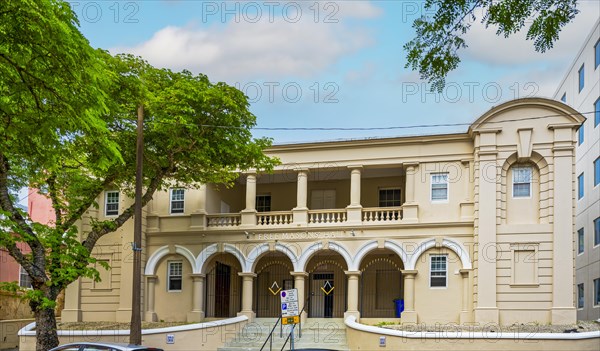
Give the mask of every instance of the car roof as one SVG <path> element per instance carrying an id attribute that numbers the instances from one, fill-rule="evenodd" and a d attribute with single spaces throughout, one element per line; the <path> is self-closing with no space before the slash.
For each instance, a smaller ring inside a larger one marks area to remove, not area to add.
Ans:
<path id="1" fill-rule="evenodd" d="M 127 348 L 128 350 L 149 349 L 162 350 L 160 349 L 147 346 L 137 345 L 125 343 L 107 342 L 74 342 L 66 344 L 58 346 L 60 347 L 74 345 L 78 345 L 99 346 L 114 347 Z"/>

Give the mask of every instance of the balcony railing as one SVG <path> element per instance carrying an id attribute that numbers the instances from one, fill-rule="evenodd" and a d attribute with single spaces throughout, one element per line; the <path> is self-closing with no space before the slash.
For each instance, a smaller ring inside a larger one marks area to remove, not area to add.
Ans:
<path id="1" fill-rule="evenodd" d="M 317 224 L 338 223 L 342 223 L 347 221 L 347 214 L 345 209 L 328 209 L 324 210 L 308 210 L 308 224 Z"/>
<path id="2" fill-rule="evenodd" d="M 207 227 L 235 227 L 241 225 L 241 214 L 237 213 L 224 213 L 222 214 L 215 214 L 207 215 Z"/>
<path id="3" fill-rule="evenodd" d="M 370 223 L 386 223 L 397 222 L 402 219 L 402 207 L 378 207 L 374 208 L 363 208 L 362 213 L 362 218 L 363 222 Z"/>
<path id="4" fill-rule="evenodd" d="M 257 225 L 262 226 L 269 226 L 288 225 L 293 222 L 293 215 L 291 211 L 280 211 L 276 212 L 261 212 L 257 213 Z"/>

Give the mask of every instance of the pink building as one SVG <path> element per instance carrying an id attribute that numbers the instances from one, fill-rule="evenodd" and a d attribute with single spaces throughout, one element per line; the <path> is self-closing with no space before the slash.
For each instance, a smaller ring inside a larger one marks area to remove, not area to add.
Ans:
<path id="1" fill-rule="evenodd" d="M 48 198 L 43 195 L 38 193 L 37 189 L 29 189 L 28 201 L 28 205 L 27 209 L 30 219 L 36 222 L 47 224 L 54 222 L 54 214 L 51 202 Z M 26 272 L 22 271 L 20 266 L 9 254 L 7 250 L 0 248 L 0 282 L 7 282 L 18 281 L 20 285 L 26 287 L 30 285 L 29 278 Z M 18 243 L 17 245 L 23 253 L 27 253 L 31 250 L 28 245 L 24 243 Z"/>

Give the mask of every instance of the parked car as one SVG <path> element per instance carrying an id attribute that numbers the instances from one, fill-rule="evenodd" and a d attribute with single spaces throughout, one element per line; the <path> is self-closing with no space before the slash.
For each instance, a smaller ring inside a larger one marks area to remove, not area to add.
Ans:
<path id="1" fill-rule="evenodd" d="M 134 345 L 123 343 L 113 343 L 107 342 L 103 343 L 91 342 L 80 342 L 76 343 L 71 343 L 59 346 L 48 351 L 163 351 L 162 349 L 150 347 L 139 345 Z"/>

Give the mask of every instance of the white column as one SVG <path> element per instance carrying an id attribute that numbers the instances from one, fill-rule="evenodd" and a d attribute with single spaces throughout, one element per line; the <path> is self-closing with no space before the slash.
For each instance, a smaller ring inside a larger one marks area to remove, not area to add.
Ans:
<path id="1" fill-rule="evenodd" d="M 247 272 L 241 272 L 237 274 L 242 277 L 242 303 L 241 310 L 237 315 L 245 315 L 249 317 L 249 322 L 253 321 L 255 317 L 255 313 L 252 309 L 253 291 L 253 283 L 254 279 L 257 275 L 255 273 Z"/>
<path id="2" fill-rule="evenodd" d="M 403 205 L 402 214 L 402 218 L 403 222 L 410 223 L 416 223 L 419 221 L 418 216 L 418 204 L 415 197 L 415 181 L 417 170 L 419 163 L 417 162 L 413 162 L 409 163 L 405 163 L 403 167 L 406 167 L 405 172 L 405 201 Z"/>
<path id="3" fill-rule="evenodd" d="M 246 206 L 245 210 L 248 211 L 253 211 L 255 210 L 256 198 L 256 174 L 252 173 L 251 173 L 247 175 L 246 182 Z"/>
<path id="4" fill-rule="evenodd" d="M 193 282 L 192 311 L 188 313 L 187 318 L 187 322 L 198 322 L 203 320 L 205 316 L 204 305 L 204 298 L 205 300 L 204 291 L 205 274 L 193 274 L 191 275 Z"/>
<path id="5" fill-rule="evenodd" d="M 460 273 L 462 277 L 462 302 L 460 316 L 460 324 L 468 323 L 472 321 L 471 314 L 471 310 L 469 302 L 472 295 L 470 282 L 469 277 L 470 269 L 460 269 Z"/>
<path id="6" fill-rule="evenodd" d="M 252 227 L 256 226 L 257 221 L 256 216 L 256 210 L 255 206 L 256 202 L 256 173 L 249 173 L 246 177 L 246 205 L 245 209 L 241 213 L 241 223 L 242 227 Z"/>
<path id="7" fill-rule="evenodd" d="M 351 179 L 350 192 L 350 204 L 346 207 L 347 215 L 347 220 L 348 224 L 357 224 L 357 225 L 362 223 L 362 208 L 360 199 L 361 195 L 361 174 L 362 166 L 358 165 L 347 167 L 351 170 L 350 181 Z"/>
<path id="8" fill-rule="evenodd" d="M 296 209 L 303 209 L 307 208 L 307 203 L 308 181 L 308 170 L 299 170 L 297 177 L 297 204 Z"/>
<path id="9" fill-rule="evenodd" d="M 351 170 L 351 184 L 350 203 L 350 207 L 361 207 L 361 174 L 362 166 L 348 166 Z"/>
<path id="10" fill-rule="evenodd" d="M 348 278 L 347 291 L 347 310 L 344 315 L 344 319 L 345 318 L 351 315 L 356 317 L 358 321 L 360 317 L 360 313 L 358 310 L 359 288 L 359 278 L 362 272 L 358 271 L 345 271 Z"/>
<path id="11" fill-rule="evenodd" d="M 416 270 L 403 270 L 402 275 L 404 279 L 404 310 L 401 315 L 402 323 L 417 323 L 417 314 L 415 310 L 415 290 L 414 283 L 415 277 L 418 271 Z"/>
<path id="12" fill-rule="evenodd" d="M 146 275 L 147 287 L 147 306 L 146 311 L 144 317 L 144 321 L 149 322 L 154 322 L 159 321 L 155 312 L 155 284 L 157 279 L 157 275 Z"/>
<path id="13" fill-rule="evenodd" d="M 308 222 L 308 209 L 307 205 L 308 187 L 308 169 L 302 169 L 298 171 L 297 178 L 297 203 L 296 208 L 292 209 L 293 217 L 293 221 L 294 225 L 299 226 L 307 226 Z"/>
<path id="14" fill-rule="evenodd" d="M 416 166 L 419 164 L 413 163 L 405 164 L 406 168 L 406 176 L 405 199 L 405 203 L 413 203 L 415 200 L 415 178 Z"/>
<path id="15" fill-rule="evenodd" d="M 295 282 L 294 286 L 297 290 L 298 294 L 299 309 L 302 310 L 303 306 L 305 308 L 301 316 L 301 320 L 304 322 L 307 316 L 308 308 L 305 291 L 305 280 L 308 276 L 308 273 L 304 272 L 291 272 L 291 274 L 294 278 Z"/>

